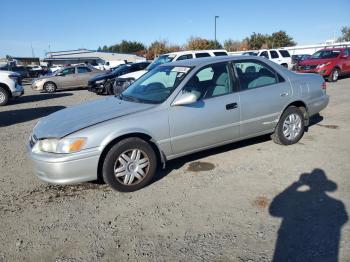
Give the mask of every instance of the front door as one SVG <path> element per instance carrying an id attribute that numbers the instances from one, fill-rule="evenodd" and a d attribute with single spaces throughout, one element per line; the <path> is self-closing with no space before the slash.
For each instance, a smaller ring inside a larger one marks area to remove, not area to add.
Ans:
<path id="1" fill-rule="evenodd" d="M 272 131 L 277 124 L 281 111 L 289 104 L 292 94 L 292 89 L 287 79 L 283 79 L 278 73 L 265 63 L 254 60 L 241 60 L 243 61 L 238 61 L 233 64 L 234 69 L 239 80 L 240 90 L 239 94 L 241 106 L 241 137 L 253 136 Z"/>
<path id="2" fill-rule="evenodd" d="M 201 149 L 236 139 L 239 137 L 240 105 L 238 94 L 234 92 L 229 65 L 226 63 L 218 63 L 207 66 L 199 70 L 187 83 L 181 92 L 191 92 L 197 96 L 197 102 L 189 105 L 179 106 L 171 106 L 169 113 L 169 120 L 171 141 L 173 152 L 176 155 Z"/>

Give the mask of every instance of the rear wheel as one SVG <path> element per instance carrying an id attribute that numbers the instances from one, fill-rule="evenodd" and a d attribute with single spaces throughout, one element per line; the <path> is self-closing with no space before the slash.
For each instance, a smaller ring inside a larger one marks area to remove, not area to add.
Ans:
<path id="1" fill-rule="evenodd" d="M 157 157 L 151 145 L 139 138 L 134 137 L 122 140 L 112 147 L 105 157 L 103 164 L 102 173 L 104 181 L 115 190 L 123 192 L 131 192 L 140 189 L 149 183 L 155 174 L 157 169 Z"/>
<path id="2" fill-rule="evenodd" d="M 9 98 L 9 94 L 7 90 L 2 87 L 0 87 L 0 106 L 3 106 L 7 104 Z"/>
<path id="3" fill-rule="evenodd" d="M 275 143 L 285 145 L 289 145 L 297 143 L 302 137 L 304 133 L 305 126 L 304 125 L 304 117 L 303 113 L 299 108 L 294 106 L 290 106 L 285 110 L 280 119 L 278 123 L 274 132 L 271 137 Z"/>
<path id="4" fill-rule="evenodd" d="M 329 74 L 328 81 L 331 82 L 336 82 L 338 79 L 340 75 L 340 70 L 338 68 L 334 68 L 330 75 Z"/>
<path id="5" fill-rule="evenodd" d="M 288 68 L 288 64 L 284 63 L 280 65 L 284 66 L 282 67 Z"/>
<path id="6" fill-rule="evenodd" d="M 44 84 L 44 90 L 49 93 L 53 93 L 55 92 L 57 88 L 56 84 L 55 84 L 52 82 L 48 82 Z"/>

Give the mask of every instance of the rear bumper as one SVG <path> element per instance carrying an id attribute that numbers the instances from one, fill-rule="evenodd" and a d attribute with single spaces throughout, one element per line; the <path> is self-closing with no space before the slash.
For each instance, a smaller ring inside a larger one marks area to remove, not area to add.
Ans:
<path id="1" fill-rule="evenodd" d="M 310 116 L 312 116 L 318 113 L 327 107 L 329 103 L 329 96 L 326 94 L 322 95 L 324 96 L 311 100 L 308 107 L 309 115 Z"/>

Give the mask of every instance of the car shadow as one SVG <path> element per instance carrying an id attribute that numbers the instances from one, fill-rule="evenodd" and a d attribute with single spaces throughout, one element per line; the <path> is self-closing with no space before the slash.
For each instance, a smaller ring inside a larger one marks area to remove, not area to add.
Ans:
<path id="1" fill-rule="evenodd" d="M 195 153 L 178 158 L 173 160 L 167 161 L 165 169 L 159 170 L 151 183 L 152 184 L 162 179 L 173 171 L 181 168 L 188 163 L 202 159 L 212 155 L 220 154 L 240 148 L 257 144 L 265 142 L 271 140 L 269 135 L 261 136 L 229 144 L 214 148 Z"/>
<path id="2" fill-rule="evenodd" d="M 324 119 L 323 116 L 322 117 L 319 113 L 315 115 L 311 117 L 310 116 L 309 123 L 308 127 L 305 128 L 305 132 L 308 132 L 308 129 L 313 126 L 319 124 Z"/>
<path id="3" fill-rule="evenodd" d="M 17 103 L 25 103 L 36 102 L 51 99 L 59 98 L 64 97 L 71 96 L 74 94 L 70 93 L 51 94 L 45 93 L 38 93 L 40 94 L 30 95 L 25 95 L 14 100 L 10 100 L 12 104 Z"/>
<path id="4" fill-rule="evenodd" d="M 43 107 L 24 109 L 20 109 L 8 111 L 4 111 L 0 112 L 0 127 L 4 127 L 37 119 L 48 115 L 57 111 L 66 108 L 63 106 L 51 106 L 47 107 Z"/>
<path id="5" fill-rule="evenodd" d="M 277 236 L 273 258 L 272 262 L 297 261 L 303 262 L 318 261 L 338 261 L 339 245 L 341 234 L 341 228 L 348 220 L 348 216 L 344 204 L 340 201 L 330 196 L 325 192 L 334 192 L 337 188 L 337 184 L 327 178 L 326 173 L 321 169 L 315 169 L 310 173 L 301 174 L 299 180 L 293 183 L 273 199 L 269 207 L 269 212 L 271 216 L 281 218 L 282 220 Z"/>

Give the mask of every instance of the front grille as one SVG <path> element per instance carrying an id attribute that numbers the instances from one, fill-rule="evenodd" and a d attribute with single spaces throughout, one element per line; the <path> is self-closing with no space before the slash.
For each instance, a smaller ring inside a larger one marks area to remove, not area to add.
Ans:
<path id="1" fill-rule="evenodd" d="M 316 68 L 318 66 L 316 65 L 303 65 L 299 66 L 299 69 L 302 70 L 312 70 Z"/>

